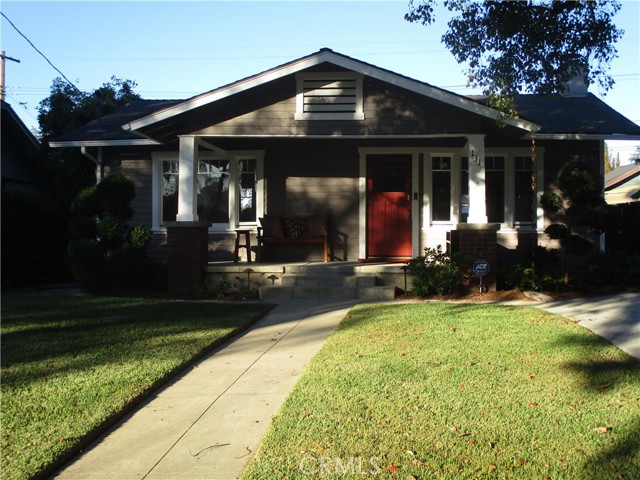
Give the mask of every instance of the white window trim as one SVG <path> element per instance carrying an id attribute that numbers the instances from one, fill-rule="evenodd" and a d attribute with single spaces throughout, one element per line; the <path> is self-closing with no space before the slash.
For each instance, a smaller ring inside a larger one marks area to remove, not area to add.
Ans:
<path id="1" fill-rule="evenodd" d="M 458 223 L 458 214 L 456 208 L 459 203 L 455 196 L 460 194 L 458 189 L 460 170 L 460 155 L 456 154 L 452 151 L 445 152 L 441 151 L 432 151 L 425 155 L 426 161 L 424 167 L 424 192 L 425 196 L 423 208 L 425 209 L 424 216 L 425 226 L 451 226 Z M 433 216 L 431 199 L 433 195 L 433 157 L 443 157 L 450 158 L 451 162 L 450 175 L 450 200 L 449 204 L 450 210 L 449 214 L 450 220 L 432 220 Z"/>
<path id="2" fill-rule="evenodd" d="M 504 172 L 505 176 L 504 221 L 501 225 L 500 233 L 511 233 L 520 231 L 531 231 L 535 225 L 538 231 L 544 230 L 544 212 L 541 204 L 539 200 L 544 191 L 544 147 L 536 147 L 536 213 L 534 222 L 516 223 L 515 218 L 515 157 L 531 157 L 531 148 L 527 147 L 520 148 L 500 149 L 487 149 L 485 153 L 485 157 L 505 157 L 505 167 Z"/>
<path id="3" fill-rule="evenodd" d="M 297 89 L 296 92 L 296 111 L 294 117 L 295 120 L 364 120 L 365 118 L 363 107 L 363 75 L 355 72 L 304 72 L 296 74 Z M 305 81 L 312 80 L 324 80 L 322 79 L 345 80 L 355 80 L 356 84 L 356 104 L 354 113 L 336 112 L 314 112 L 312 113 L 304 111 L 304 87 Z"/>
<path id="4" fill-rule="evenodd" d="M 212 152 L 200 152 L 198 160 L 217 160 L 226 159 L 230 160 L 229 203 L 229 222 L 212 224 L 209 229 L 209 233 L 222 233 L 231 232 L 240 226 L 245 227 L 257 227 L 258 219 L 264 215 L 264 150 L 250 150 L 246 151 L 228 151 L 224 153 Z M 256 159 L 256 222 L 239 222 L 239 192 L 237 187 L 239 178 L 239 160 Z M 180 152 L 152 152 L 152 230 L 156 232 L 166 232 L 166 227 L 162 225 L 162 193 L 160 188 L 162 175 L 162 161 L 178 161 Z"/>

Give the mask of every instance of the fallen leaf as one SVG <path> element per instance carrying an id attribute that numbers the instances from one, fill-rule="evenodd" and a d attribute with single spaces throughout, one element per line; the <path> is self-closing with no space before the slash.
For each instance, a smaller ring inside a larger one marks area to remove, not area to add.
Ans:
<path id="1" fill-rule="evenodd" d="M 524 466 L 525 461 L 523 459 L 519 459 L 518 463 L 520 467 Z"/>
<path id="2" fill-rule="evenodd" d="M 536 407 L 538 406 L 537 402 L 530 402 L 528 405 L 528 406 L 534 408 L 532 407 Z"/>
<path id="3" fill-rule="evenodd" d="M 603 434 L 607 433 L 611 430 L 607 427 L 597 427 L 599 428 L 595 428 L 594 430 L 596 433 Z"/>
<path id="4" fill-rule="evenodd" d="M 416 452 L 411 450 L 407 450 L 406 452 L 408 455 L 415 456 L 416 454 Z"/>
<path id="5" fill-rule="evenodd" d="M 450 331 L 454 332 L 456 331 L 456 327 L 452 325 L 449 329 L 450 329 Z"/>
<path id="6" fill-rule="evenodd" d="M 531 380 L 533 378 L 537 375 L 536 372 L 530 372 L 528 375 L 528 379 Z"/>
<path id="7" fill-rule="evenodd" d="M 399 468 L 395 465 L 392 465 L 387 467 L 387 470 L 392 472 L 397 470 Z"/>
<path id="8" fill-rule="evenodd" d="M 476 443 L 474 439 L 472 437 L 470 440 L 469 438 L 469 443 L 470 445 L 474 445 Z"/>
<path id="9" fill-rule="evenodd" d="M 414 465 L 419 466 L 419 467 L 423 465 L 423 462 L 417 459 L 414 459 L 412 462 Z"/>
<path id="10" fill-rule="evenodd" d="M 494 470 L 498 467 L 494 464 L 490 464 L 489 467 L 490 470 Z"/>

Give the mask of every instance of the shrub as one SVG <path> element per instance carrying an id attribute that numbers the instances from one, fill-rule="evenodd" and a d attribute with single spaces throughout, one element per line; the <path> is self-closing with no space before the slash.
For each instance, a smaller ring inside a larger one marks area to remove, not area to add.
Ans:
<path id="1" fill-rule="evenodd" d="M 66 260 L 69 270 L 80 285 L 83 290 L 91 292 L 96 291 L 102 287 L 104 278 L 105 258 L 105 253 L 104 249 L 97 240 L 91 239 L 76 239 L 70 241 L 68 246 Z"/>
<path id="2" fill-rule="evenodd" d="M 148 227 L 144 225 L 138 224 L 131 230 L 130 235 L 130 242 L 133 248 L 143 252 L 147 252 L 146 251 L 153 238 L 153 234 L 152 230 Z"/>
<path id="3" fill-rule="evenodd" d="M 196 286 L 196 294 L 199 296 L 204 297 L 221 299 L 228 293 L 232 286 L 231 283 L 223 279 L 214 284 L 209 279 L 205 278 Z"/>
<path id="4" fill-rule="evenodd" d="M 468 263 L 459 255 L 454 254 L 451 258 L 447 253 L 442 251 L 442 247 L 438 244 L 437 248 L 425 248 L 425 255 L 416 257 L 408 263 L 409 270 L 414 276 L 412 290 L 413 294 L 423 297 L 435 294 L 440 296 L 458 291 L 462 286 L 466 275 L 468 275 L 468 268 L 463 266 Z"/>
<path id="5" fill-rule="evenodd" d="M 121 219 L 112 217 L 108 217 L 100 221 L 96 226 L 97 231 L 100 241 L 104 246 L 108 250 L 121 247 L 124 242 L 126 233 L 128 229 L 127 223 Z"/>
<path id="6" fill-rule="evenodd" d="M 154 274 L 155 265 L 153 261 L 136 250 L 131 248 L 124 248 L 113 251 L 106 260 L 105 271 L 105 275 L 107 283 L 110 287 L 117 289 L 136 288 L 146 288 L 151 285 Z"/>
<path id="7" fill-rule="evenodd" d="M 132 182 L 127 178 L 120 174 L 113 174 L 106 177 L 95 186 L 95 196 L 100 212 L 108 214 L 113 217 L 121 218 L 125 221 L 131 219 L 133 212 L 130 206 L 131 201 L 135 198 L 135 188 Z"/>
<path id="8" fill-rule="evenodd" d="M 6 287 L 32 285 L 39 282 L 56 281 L 70 278 L 65 265 L 65 257 L 68 239 L 67 218 L 63 210 L 45 202 L 36 195 L 18 192 L 2 191 L 1 203 L 2 207 L 1 224 L 1 273 L 2 285 Z"/>
<path id="9" fill-rule="evenodd" d="M 596 285 L 636 286 L 640 286 L 640 255 L 636 254 L 630 254 L 620 251 L 614 251 L 592 257 L 588 264 L 588 271 L 590 275 L 591 282 Z"/>
<path id="10" fill-rule="evenodd" d="M 563 279 L 554 277 L 550 274 L 546 273 L 536 272 L 529 266 L 517 264 L 507 272 L 505 281 L 508 288 L 515 288 L 521 291 L 555 291 L 564 283 Z"/>
<path id="11" fill-rule="evenodd" d="M 95 220 L 91 217 L 86 215 L 73 216 L 69 221 L 69 233 L 72 238 L 80 239 L 82 238 L 95 239 L 97 235 L 97 232 Z"/>

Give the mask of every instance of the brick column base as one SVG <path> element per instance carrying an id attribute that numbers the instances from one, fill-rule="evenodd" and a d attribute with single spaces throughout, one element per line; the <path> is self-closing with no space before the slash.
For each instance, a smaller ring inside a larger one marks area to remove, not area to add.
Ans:
<path id="1" fill-rule="evenodd" d="M 208 222 L 166 222 L 167 230 L 168 264 L 168 289 L 170 293 L 193 293 L 199 281 L 203 280 L 208 257 Z"/>
<path id="2" fill-rule="evenodd" d="M 481 258 L 489 261 L 491 269 L 490 273 L 483 277 L 483 286 L 487 287 L 489 291 L 496 291 L 497 245 L 497 232 L 500 228 L 500 224 L 496 223 L 489 224 L 458 224 L 456 230 L 452 232 L 452 252 L 458 252 L 469 258 L 471 262 Z M 479 281 L 478 277 L 474 274 L 471 285 L 478 285 Z"/>

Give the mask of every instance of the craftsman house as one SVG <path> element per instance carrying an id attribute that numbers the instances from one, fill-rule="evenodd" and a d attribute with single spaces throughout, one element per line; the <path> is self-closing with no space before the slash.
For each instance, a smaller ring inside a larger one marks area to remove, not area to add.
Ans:
<path id="1" fill-rule="evenodd" d="M 326 49 L 186 100 L 142 101 L 58 138 L 50 146 L 79 148 L 106 173 L 120 171 L 136 183 L 135 222 L 148 224 L 156 234 L 159 252 L 166 243 L 167 226 L 204 225 L 208 232 L 208 260 L 232 260 L 237 229 L 250 230 L 254 243 L 260 217 L 327 216 L 330 261 L 404 261 L 422 253 L 425 246 L 447 245 L 456 232 L 488 226 L 504 251 L 520 249 L 537 233 L 542 242 L 546 219 L 538 200 L 564 163 L 575 156 L 587 160 L 596 172 L 602 171 L 605 138 L 640 138 L 640 128 L 587 91 L 587 85 L 572 84 L 565 95 L 552 97 L 524 95 L 516 102 L 520 117 L 499 122 L 499 113 L 485 105 L 482 97 L 466 97 Z M 269 260 L 322 260 L 324 252 L 314 244 L 294 243 L 270 248 Z M 532 193 L 531 168 L 537 173 L 536 191 Z"/>

